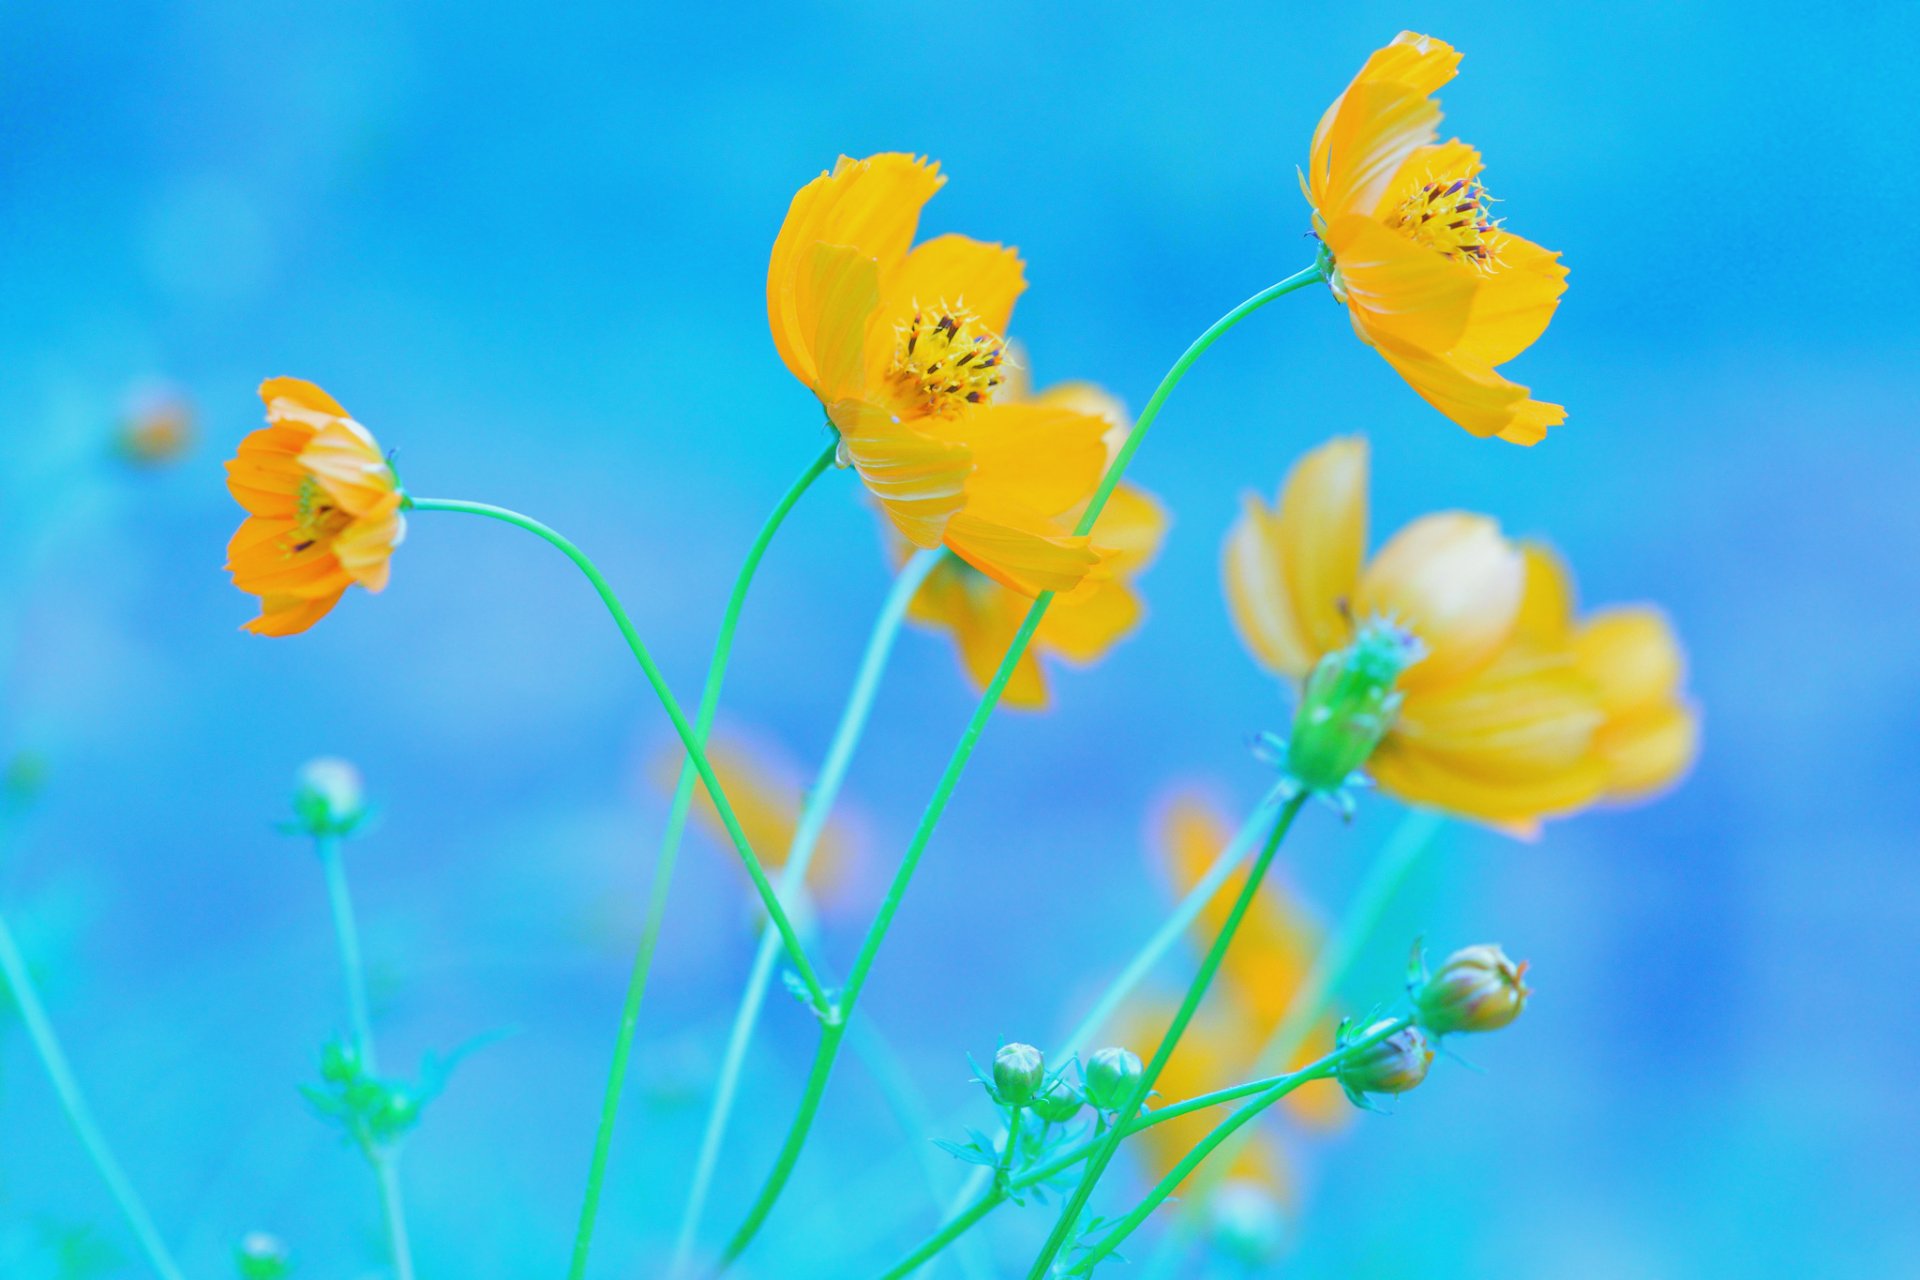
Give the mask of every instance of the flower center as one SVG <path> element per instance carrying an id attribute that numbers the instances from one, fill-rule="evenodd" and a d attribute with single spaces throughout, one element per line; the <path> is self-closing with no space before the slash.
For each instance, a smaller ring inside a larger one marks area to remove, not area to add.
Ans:
<path id="1" fill-rule="evenodd" d="M 900 399 L 917 404 L 927 414 L 945 416 L 956 414 L 964 405 L 987 403 L 1000 383 L 1006 358 L 1004 342 L 965 307 L 943 304 L 936 308 L 916 307 L 911 320 L 896 327 L 896 346 L 889 376 Z"/>
<path id="2" fill-rule="evenodd" d="M 332 498 L 312 475 L 303 478 L 296 495 L 296 533 L 291 545 L 291 551 L 296 554 L 306 551 L 316 542 L 333 539 L 352 522 L 350 515 L 338 507 Z"/>
<path id="3" fill-rule="evenodd" d="M 1416 242 L 1453 260 L 1466 262 L 1484 271 L 1498 265 L 1489 238 L 1499 225 L 1487 215 L 1493 199 L 1477 179 L 1461 178 L 1450 181 L 1429 181 L 1408 195 L 1387 221 L 1389 225 Z"/>

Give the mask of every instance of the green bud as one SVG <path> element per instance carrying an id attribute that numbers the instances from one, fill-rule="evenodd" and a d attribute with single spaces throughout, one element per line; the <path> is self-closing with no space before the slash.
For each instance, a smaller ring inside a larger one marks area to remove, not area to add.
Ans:
<path id="1" fill-rule="evenodd" d="M 1035 1116 L 1046 1123 L 1061 1124 L 1072 1120 L 1082 1108 L 1083 1100 L 1074 1090 L 1062 1083 L 1056 1082 L 1043 1093 L 1033 1099 L 1029 1105 Z"/>
<path id="2" fill-rule="evenodd" d="M 1112 1112 L 1124 1106 L 1142 1076 L 1143 1064 L 1135 1053 L 1122 1047 L 1108 1047 L 1095 1052 L 1089 1059 L 1084 1072 L 1086 1099 L 1098 1110 Z"/>
<path id="3" fill-rule="evenodd" d="M 242 1238 L 236 1248 L 235 1263 L 240 1280 L 282 1280 L 292 1274 L 293 1269 L 290 1251 L 278 1238 L 264 1232 L 252 1232 Z"/>
<path id="4" fill-rule="evenodd" d="M 1476 1032 L 1495 1030 L 1507 1026 L 1520 1015 L 1531 992 L 1524 982 L 1526 963 L 1515 964 L 1497 945 L 1485 944 L 1460 949 L 1447 958 L 1438 971 L 1419 984 L 1412 995 L 1419 1025 L 1435 1036 L 1459 1031 Z"/>
<path id="5" fill-rule="evenodd" d="M 1401 1094 L 1415 1088 L 1425 1079 L 1433 1054 L 1426 1038 L 1417 1027 L 1408 1027 L 1373 1044 L 1342 1062 L 1336 1073 L 1337 1080 L 1353 1099 L 1371 1093 Z M 1353 1039 L 1358 1039 L 1391 1024 L 1392 1020 L 1380 1020 Z"/>
<path id="6" fill-rule="evenodd" d="M 358 1080 L 362 1074 L 362 1067 L 357 1050 L 350 1045 L 340 1042 L 330 1042 L 322 1048 L 320 1070 L 321 1078 L 328 1083 L 336 1085 L 348 1085 Z"/>
<path id="7" fill-rule="evenodd" d="M 1284 763 L 1288 775 L 1307 791 L 1337 793 L 1367 761 L 1392 723 L 1402 698 L 1393 686 L 1402 672 L 1423 655 L 1423 645 L 1412 634 L 1389 622 L 1375 621 L 1362 626 L 1351 645 L 1323 657 L 1305 680 Z"/>
<path id="8" fill-rule="evenodd" d="M 364 819 L 366 813 L 361 775 L 352 763 L 336 758 L 321 758 L 309 762 L 300 770 L 293 803 L 299 827 L 313 836 L 347 834 Z"/>
<path id="9" fill-rule="evenodd" d="M 1016 1042 L 1004 1046 L 996 1054 L 993 1067 L 995 1093 L 1002 1104 L 1015 1107 L 1027 1106 L 1038 1095 L 1045 1081 L 1044 1055 L 1034 1046 Z"/>

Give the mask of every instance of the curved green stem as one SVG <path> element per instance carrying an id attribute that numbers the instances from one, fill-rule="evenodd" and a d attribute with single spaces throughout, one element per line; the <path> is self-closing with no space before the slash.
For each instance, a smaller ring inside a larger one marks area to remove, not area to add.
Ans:
<path id="1" fill-rule="evenodd" d="M 1302 1070 L 1283 1078 L 1256 1096 L 1251 1102 L 1217 1125 L 1164 1176 L 1133 1210 L 1111 1227 L 1070 1270 L 1071 1275 L 1088 1274 L 1097 1263 L 1109 1255 L 1223 1143 L 1268 1108 L 1305 1082 L 1334 1074 L 1344 1060 L 1413 1025 L 1410 1017 L 1396 1019 Z"/>
<path id="2" fill-rule="evenodd" d="M 1161 1075 L 1205 995 L 1284 838 L 1311 793 L 1300 791 L 1285 801 L 1270 833 L 1157 1049 L 1115 1117 L 1115 1126 L 1092 1156 L 1028 1274 L 1028 1280 L 1041 1280 L 1075 1229 L 1081 1213 L 1103 1173 L 1114 1157 L 1131 1123 Z"/>
<path id="3" fill-rule="evenodd" d="M 378 1074 L 377 1055 L 371 1024 L 366 979 L 356 920 L 341 855 L 341 837 L 331 834 L 317 834 L 314 838 L 315 852 L 321 862 L 327 886 L 329 905 L 342 966 L 348 1012 L 355 1053 L 363 1070 L 370 1076 Z M 362 1138 L 362 1150 L 375 1172 L 396 1280 L 413 1280 L 414 1271 L 398 1172 L 398 1153 L 393 1147 Z"/>
<path id="4" fill-rule="evenodd" d="M 875 621 L 850 694 L 820 772 L 798 820 L 781 873 L 779 892 L 786 898 L 800 890 L 869 717 L 878 688 L 911 601 L 945 552 L 919 551 L 902 566 Z M 730 1033 L 698 1154 L 688 1200 L 681 1221 L 669 1275 L 681 1274 L 690 1259 L 731 1114 L 751 1038 L 772 979 L 778 948 L 774 934 L 763 934 Z"/>
<path id="5" fill-rule="evenodd" d="M 600 1115 L 569 1270 L 570 1280 L 584 1279 L 610 1157 L 612 1141 L 650 971 L 665 917 L 665 911 L 697 774 L 690 756 L 680 769 L 649 891 L 647 910 L 628 983 Z M 786 491 L 762 525 L 737 574 L 726 605 L 696 712 L 695 733 L 703 746 L 715 717 L 735 634 L 751 583 L 771 542 L 798 500 L 834 462 L 837 439 L 830 441 Z M 772 950 L 777 934 L 766 934 L 766 947 Z"/>
<path id="6" fill-rule="evenodd" d="M 985 727 L 1051 603 L 1052 593 L 1041 593 L 1029 609 L 968 722 L 940 778 L 858 954 L 839 1002 L 843 1014 L 854 1006 L 919 863 Z M 1081 536 L 1090 531 L 1168 397 L 1201 355 L 1223 335 L 1262 306 L 1323 278 L 1317 263 L 1253 295 L 1213 323 L 1183 353 L 1161 380 L 1105 474 L 1074 531 Z M 723 1269 L 749 1244 L 783 1189 L 805 1140 L 830 1073 L 840 1040 L 829 1018 L 805 1090 L 776 1163 L 723 1256 Z"/>
<path id="7" fill-rule="evenodd" d="M 503 521 L 539 536 L 559 550 L 586 576 L 614 620 L 687 751 L 767 911 L 786 946 L 789 960 L 805 987 L 815 1008 L 825 1014 L 831 1005 L 792 924 L 750 844 L 704 750 L 701 735 L 690 725 L 621 602 L 596 565 L 572 542 L 552 528 L 526 515 L 490 504 L 447 499 L 412 498 L 407 502 L 410 510 L 463 512 Z"/>
<path id="8" fill-rule="evenodd" d="M 47 1016 L 28 967 L 3 916 L 0 916 L 0 975 L 11 992 L 34 1049 L 48 1075 L 64 1113 L 128 1223 L 153 1271 L 165 1280 L 182 1280 L 182 1273 L 161 1238 L 146 1207 L 113 1154 L 88 1105 Z"/>
<path id="9" fill-rule="evenodd" d="M 999 1205 L 1007 1195 L 998 1185 L 991 1186 L 969 1206 L 931 1235 L 906 1257 L 882 1274 L 881 1280 L 900 1280 L 916 1271 Z"/>

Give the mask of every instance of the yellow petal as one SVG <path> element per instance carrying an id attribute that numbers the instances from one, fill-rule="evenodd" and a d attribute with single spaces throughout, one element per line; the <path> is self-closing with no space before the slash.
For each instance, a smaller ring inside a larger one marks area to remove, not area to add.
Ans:
<path id="1" fill-rule="evenodd" d="M 1378 552 L 1361 577 L 1355 604 L 1358 619 L 1391 618 L 1415 633 L 1427 647 L 1426 655 L 1401 675 L 1401 688 L 1430 687 L 1457 680 L 1487 665 L 1505 646 L 1515 627 L 1525 582 L 1525 563 L 1519 550 L 1501 534 L 1496 522 L 1483 516 L 1454 512 L 1426 516 L 1407 525 Z"/>
<path id="2" fill-rule="evenodd" d="M 1642 800 L 1669 788 L 1688 772 L 1698 753 L 1699 732 L 1698 715 L 1691 707 L 1675 699 L 1644 708 L 1623 719 L 1610 719 L 1596 737 L 1596 752 L 1606 768 L 1607 799 L 1622 802 Z"/>
<path id="3" fill-rule="evenodd" d="M 1546 329 L 1566 288 L 1567 268 L 1559 263 L 1559 255 L 1505 231 L 1497 230 L 1485 238 L 1496 267 L 1480 278 L 1465 330 L 1453 349 L 1456 355 L 1493 367 L 1512 359 L 1532 345 Z"/>
<path id="4" fill-rule="evenodd" d="M 305 632 L 337 604 L 344 591 L 343 586 L 340 591 L 316 598 L 270 595 L 262 597 L 260 616 L 244 624 L 243 629 L 253 634 L 272 636 L 284 636 Z"/>
<path id="5" fill-rule="evenodd" d="M 1547 647 L 1561 647 L 1571 638 L 1577 596 L 1571 570 L 1556 550 L 1546 543 L 1535 540 L 1524 540 L 1520 543 L 1525 563 L 1525 581 L 1522 602 L 1515 630 L 1515 637 Z"/>
<path id="6" fill-rule="evenodd" d="M 1559 405 L 1531 400 L 1528 388 L 1506 379 L 1484 363 L 1449 354 L 1438 354 L 1396 341 L 1388 336 L 1368 333 L 1377 350 L 1424 400 L 1471 433 L 1481 437 L 1496 435 L 1516 444 L 1533 444 L 1544 437 L 1548 428 L 1565 422 L 1565 410 Z"/>
<path id="7" fill-rule="evenodd" d="M 1310 202 L 1323 219 L 1372 209 L 1408 154 L 1436 139 L 1442 113 L 1431 93 L 1451 77 L 1459 56 L 1438 41 L 1410 65 L 1403 57 L 1391 60 L 1400 64 L 1383 72 L 1372 61 L 1323 115 L 1312 142 L 1306 180 Z M 1391 78 L 1396 71 L 1407 78 Z"/>
<path id="8" fill-rule="evenodd" d="M 1476 269 L 1412 240 L 1368 216 L 1355 214 L 1332 219 L 1323 236 L 1333 256 L 1356 324 L 1374 344 L 1390 341 L 1428 352 L 1445 352 L 1465 334 L 1481 278 Z"/>
<path id="9" fill-rule="evenodd" d="M 1152 563 L 1165 539 L 1170 520 L 1164 504 L 1145 489 L 1123 480 L 1114 488 L 1093 527 L 1091 537 L 1093 544 L 1108 555 L 1107 567 L 1110 572 L 1124 576 L 1136 576 Z"/>
<path id="10" fill-rule="evenodd" d="M 1582 624 L 1572 642 L 1580 670 L 1592 681 L 1609 716 L 1625 715 L 1667 702 L 1681 684 L 1683 661 L 1678 641 L 1665 615 L 1651 606 L 1620 606 L 1597 611 Z"/>
<path id="11" fill-rule="evenodd" d="M 958 561 L 945 561 L 932 572 L 910 606 L 910 618 L 947 631 L 954 637 L 963 666 L 976 689 L 984 689 L 998 668 L 1032 602 L 980 576 L 976 571 Z M 1049 702 L 1046 682 L 1035 652 L 1031 646 L 1018 663 L 1002 695 L 1002 704 L 1025 710 L 1044 710 Z"/>
<path id="12" fill-rule="evenodd" d="M 1015 248 L 979 241 L 963 235 L 950 234 L 937 237 L 915 247 L 900 265 L 886 276 L 884 284 L 885 311 L 889 322 L 904 322 L 915 309 L 948 306 L 970 310 L 991 332 L 1005 338 L 1014 304 L 1026 286 L 1023 263 Z"/>
<path id="13" fill-rule="evenodd" d="M 267 408 L 270 421 L 288 421 L 316 427 L 328 418 L 349 416 L 344 408 L 317 385 L 301 379 L 286 377 L 265 379 L 258 391 Z"/>
<path id="14" fill-rule="evenodd" d="M 384 500 L 358 518 L 334 539 L 333 550 L 342 567 L 360 585 L 373 593 L 383 590 L 389 578 L 391 556 L 405 536 L 405 520 L 400 514 L 401 494 L 391 490 Z"/>
<path id="15" fill-rule="evenodd" d="M 831 174 L 823 173 L 796 194 L 773 246 L 767 280 L 767 299 L 770 328 L 781 358 L 796 378 L 810 387 L 818 385 L 813 340 L 819 321 L 808 316 L 807 281 L 812 273 L 812 246 L 823 243 L 847 246 L 884 268 L 890 268 L 905 255 L 915 232 L 922 207 L 944 182 L 935 163 L 893 152 L 855 161 L 843 157 Z"/>
<path id="16" fill-rule="evenodd" d="M 320 484 L 338 505 L 350 515 L 361 516 L 395 495 L 396 483 L 392 470 L 372 436 L 362 425 L 348 418 L 333 419 L 317 430 L 298 458 L 299 465 Z"/>
<path id="17" fill-rule="evenodd" d="M 1030 404 L 971 407 L 950 420 L 936 418 L 915 422 L 927 434 L 966 445 L 976 465 L 968 483 L 969 504 L 1012 504 L 1052 518 L 1082 505 L 1091 495 L 1105 469 L 1104 422 L 1093 416 Z"/>
<path id="18" fill-rule="evenodd" d="M 857 399 L 829 403 L 827 415 L 841 433 L 841 451 L 902 536 L 919 548 L 939 546 L 950 521 L 965 501 L 965 485 L 973 463 L 965 446 L 933 439 L 895 421 L 884 409 Z"/>
<path id="19" fill-rule="evenodd" d="M 1146 612 L 1136 592 L 1123 582 L 1107 579 L 1089 582 L 1078 591 L 1054 600 L 1036 632 L 1035 644 L 1070 661 L 1084 665 L 1094 663 L 1140 625 Z"/>
<path id="20" fill-rule="evenodd" d="M 1104 559 L 1087 541 L 1010 504 L 984 502 L 970 495 L 964 508 L 949 520 L 943 542 L 959 557 L 990 578 L 1029 598 L 1045 591 L 1064 593 L 1073 591 Z"/>
<path id="21" fill-rule="evenodd" d="M 819 244 L 811 247 L 799 323 L 808 341 L 817 374 L 812 386 L 823 402 L 861 397 L 867 388 L 869 341 L 879 310 L 879 266 L 853 247 Z"/>

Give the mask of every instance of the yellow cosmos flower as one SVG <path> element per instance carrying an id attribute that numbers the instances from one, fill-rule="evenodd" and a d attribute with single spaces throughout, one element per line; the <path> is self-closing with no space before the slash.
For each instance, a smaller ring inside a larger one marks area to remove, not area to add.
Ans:
<path id="1" fill-rule="evenodd" d="M 1100 560 L 1084 538 L 1071 536 L 1061 519 L 1094 488 L 1104 462 L 1102 419 L 1061 406 L 995 403 L 1009 364 L 1005 334 L 1015 300 L 1025 287 L 1024 266 L 1014 249 L 949 234 L 912 246 L 921 209 L 945 180 L 934 163 L 890 152 L 857 161 L 845 157 L 797 193 L 772 249 L 767 288 L 769 321 L 777 349 L 789 370 L 819 398 L 840 438 L 840 464 L 853 468 L 901 535 L 918 548 L 944 545 L 980 572 L 1023 595 L 1073 590 Z"/>
<path id="2" fill-rule="evenodd" d="M 1523 552 L 1489 518 L 1455 511 L 1427 516 L 1407 525 L 1367 561 L 1368 452 L 1364 439 L 1338 439 L 1309 453 L 1296 465 L 1272 508 L 1251 495 L 1225 546 L 1224 569 L 1229 606 L 1244 644 L 1267 669 L 1299 682 L 1322 655 L 1348 645 L 1360 623 L 1390 618 L 1420 639 L 1426 654 L 1399 677 L 1402 706 L 1367 768 L 1382 789 L 1408 802 L 1524 829 L 1544 817 L 1572 812 L 1605 796 L 1609 782 L 1595 743 L 1607 716 L 1601 698 L 1568 645 L 1553 643 L 1522 622 L 1529 577 Z"/>
<path id="3" fill-rule="evenodd" d="M 706 753 L 750 846 L 757 851 L 769 876 L 777 875 L 789 853 L 806 794 L 800 770 L 776 750 L 749 735 L 715 732 L 706 743 Z M 854 839 L 845 819 L 830 817 L 817 842 L 805 879 L 809 897 L 815 903 L 831 900 L 847 881 Z M 709 838 L 721 847 L 731 850 L 732 843 L 704 786 L 696 791 L 697 802 L 692 811 Z M 656 784 L 670 794 L 676 786 L 684 754 L 676 747 L 656 755 L 649 772 Z M 738 867 L 738 858 L 727 859 Z"/>
<path id="4" fill-rule="evenodd" d="M 196 430 L 192 405 L 183 394 L 169 389 L 144 392 L 124 419 L 118 434 L 117 444 L 123 457 L 138 467 L 159 467 L 178 460 L 191 449 Z"/>
<path id="5" fill-rule="evenodd" d="M 390 558 L 404 537 L 403 497 L 394 474 L 371 434 L 320 388 L 295 378 L 274 378 L 260 385 L 269 425 L 248 435 L 227 465 L 229 491 L 249 514 L 229 543 L 227 568 L 237 588 L 261 597 L 261 614 L 243 628 L 257 634 L 283 636 L 304 631 L 328 613 L 352 584 L 378 593 L 388 582 Z"/>
<path id="6" fill-rule="evenodd" d="M 1079 666 L 1096 662 L 1139 625 L 1146 611 L 1133 581 L 1153 562 L 1169 523 L 1163 507 L 1147 490 L 1123 481 L 1114 491 L 1089 536 L 1104 562 L 1075 590 L 1055 599 L 1005 690 L 1003 704 L 1021 709 L 1044 709 L 1051 701 L 1040 657 L 1043 652 Z M 1028 610 L 1030 601 L 957 558 L 943 558 L 930 574 L 910 605 L 910 618 L 953 634 L 964 666 L 976 687 L 985 688 Z M 1017 367 L 1001 391 L 1001 402 L 1063 409 L 1099 419 L 1105 424 L 1104 441 L 1108 461 L 1124 439 L 1129 424 L 1123 406 L 1110 394 L 1090 383 L 1065 383 L 1031 395 Z M 1092 496 L 1092 483 L 1065 518 L 1076 520 Z"/>
<path id="7" fill-rule="evenodd" d="M 1322 118 L 1315 132 L 1303 184 L 1314 212 L 1315 229 L 1332 260 L 1331 286 L 1350 311 L 1355 330 L 1429 403 L 1473 434 L 1532 445 L 1566 417 L 1562 406 L 1533 400 L 1528 389 L 1503 377 L 1495 368 L 1526 350 L 1545 330 L 1565 289 L 1566 271 L 1555 254 L 1511 233 L 1491 213 L 1478 152 L 1457 140 L 1437 143 L 1441 109 L 1434 93 L 1454 77 L 1460 58 L 1449 44 L 1407 31 L 1374 54 Z"/>
<path id="8" fill-rule="evenodd" d="M 1698 752 L 1699 714 L 1682 692 L 1685 663 L 1679 641 L 1664 613 L 1650 605 L 1610 606 L 1579 620 L 1575 615 L 1575 588 L 1570 571 L 1558 555 L 1543 544 L 1527 545 L 1527 597 L 1521 625 L 1537 643 L 1570 646 L 1577 666 L 1595 690 L 1605 716 L 1592 745 L 1604 771 L 1606 798 L 1613 801 L 1641 800 L 1671 787 L 1689 770 Z"/>

